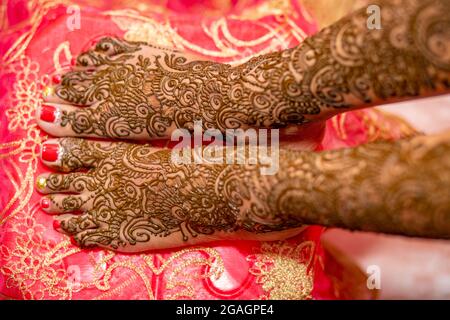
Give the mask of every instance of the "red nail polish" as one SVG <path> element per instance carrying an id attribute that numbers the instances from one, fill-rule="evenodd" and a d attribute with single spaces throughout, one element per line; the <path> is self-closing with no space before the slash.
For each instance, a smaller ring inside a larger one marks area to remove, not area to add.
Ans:
<path id="1" fill-rule="evenodd" d="M 56 230 L 60 229 L 60 226 L 61 224 L 59 220 L 53 220 L 53 228 Z"/>
<path id="2" fill-rule="evenodd" d="M 59 155 L 59 145 L 57 144 L 45 143 L 42 148 L 42 158 L 44 161 L 53 162 L 57 160 Z"/>
<path id="3" fill-rule="evenodd" d="M 42 208 L 47 209 L 50 207 L 50 202 L 48 198 L 42 198 L 40 203 Z"/>
<path id="4" fill-rule="evenodd" d="M 72 58 L 70 62 L 71 66 L 75 66 L 77 62 L 77 59 L 76 58 Z"/>
<path id="5" fill-rule="evenodd" d="M 55 114 L 56 112 L 56 111 L 55 107 L 47 105 L 42 105 L 40 112 L 40 119 L 46 122 L 54 122 L 56 118 Z"/>
<path id="6" fill-rule="evenodd" d="M 61 83 L 62 79 L 61 75 L 57 74 L 55 75 L 53 75 L 52 80 L 52 81 L 54 84 L 58 84 Z"/>
<path id="7" fill-rule="evenodd" d="M 73 237 L 70 237 L 70 241 L 72 245 L 76 246 L 80 246 L 79 245 Z"/>

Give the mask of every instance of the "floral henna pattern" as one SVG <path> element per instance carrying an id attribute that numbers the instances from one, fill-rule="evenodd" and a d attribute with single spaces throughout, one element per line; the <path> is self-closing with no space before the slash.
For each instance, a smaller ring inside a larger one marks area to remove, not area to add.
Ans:
<path id="1" fill-rule="evenodd" d="M 448 134 L 434 137 L 419 137 L 409 140 L 368 144 L 360 147 L 318 153 L 280 150 L 280 170 L 274 176 L 262 175 L 258 164 L 233 165 L 227 164 L 174 164 L 171 160 L 171 151 L 138 144 L 96 142 L 70 138 L 59 140 L 65 152 L 60 164 L 63 169 L 91 168 L 86 172 L 48 175 L 46 187 L 59 212 L 83 211 L 81 215 L 73 215 L 62 220 L 61 227 L 65 232 L 71 234 L 82 247 L 100 245 L 122 250 L 138 244 L 157 243 L 159 239 L 175 235 L 179 244 L 202 235 L 236 235 L 239 230 L 257 234 L 295 228 L 305 224 L 318 224 L 336 227 L 425 237 L 450 238 L 448 187 L 450 179 L 450 138 Z M 64 192 L 79 193 L 75 195 L 56 195 Z"/>
<path id="2" fill-rule="evenodd" d="M 243 65 L 235 66 L 207 61 L 196 61 L 178 51 L 110 38 L 102 39 L 94 50 L 80 56 L 77 63 L 82 66 L 95 66 L 94 70 L 76 71 L 65 75 L 55 92 L 59 97 L 74 104 L 96 104 L 81 110 L 63 113 L 61 125 L 71 127 L 76 134 L 127 138 L 137 136 L 146 138 L 167 137 L 174 128 L 192 129 L 194 120 L 202 120 L 204 128 L 241 128 L 250 126 L 259 127 L 282 127 L 292 123 L 301 124 L 317 119 L 324 119 L 340 111 L 382 102 L 394 98 L 407 98 L 449 89 L 450 63 L 447 52 L 450 40 L 450 5 L 449 1 L 417 1 L 394 3 L 387 1 L 381 2 L 382 30 L 367 30 L 365 7 L 307 39 L 298 47 L 253 58 Z"/>
<path id="3" fill-rule="evenodd" d="M 237 206 L 233 209 L 232 204 L 215 192 L 214 184 L 223 167 L 210 166 L 199 168 L 193 166 L 178 166 L 171 163 L 169 150 L 155 149 L 147 145 L 135 145 L 123 143 L 98 143 L 75 139 L 65 139 L 60 141 L 65 151 L 61 161 L 61 167 L 68 170 L 78 169 L 82 167 L 94 167 L 87 173 L 74 173 L 66 175 L 52 174 L 47 178 L 47 188 L 52 191 L 62 192 L 69 191 L 90 194 L 82 199 L 78 196 L 68 196 L 61 201 L 61 212 L 76 211 L 87 204 L 90 208 L 86 213 L 62 222 L 61 228 L 71 234 L 87 231 L 78 240 L 82 246 L 101 244 L 116 248 L 147 241 L 155 237 L 165 237 L 173 233 L 180 233 L 182 239 L 187 240 L 189 236 L 194 237 L 199 234 L 209 235 L 217 231 L 232 231 L 237 229 L 236 219 L 239 210 Z"/>

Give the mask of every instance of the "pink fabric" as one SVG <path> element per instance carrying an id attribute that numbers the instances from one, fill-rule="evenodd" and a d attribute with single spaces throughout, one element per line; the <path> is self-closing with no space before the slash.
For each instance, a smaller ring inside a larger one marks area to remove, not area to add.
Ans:
<path id="1" fill-rule="evenodd" d="M 170 45 L 210 59 L 227 62 L 239 62 L 254 54 L 296 46 L 305 36 L 317 30 L 314 22 L 308 20 L 295 1 L 286 9 L 268 8 L 263 1 L 230 1 L 226 11 L 234 16 L 203 16 L 200 8 L 217 9 L 213 2 L 191 1 L 159 1 L 155 6 L 144 2 L 131 2 L 126 5 L 143 11 L 118 11 L 124 7 L 120 2 L 96 2 L 95 7 L 81 5 L 81 29 L 70 31 L 66 23 L 69 16 L 66 6 L 61 4 L 46 5 L 21 0 L 9 1 L 1 13 L 4 20 L 0 34 L 0 52 L 2 56 L 0 76 L 0 177 L 2 184 L 0 191 L 0 298 L 27 299 L 169 299 L 185 298 L 212 299 L 304 298 L 331 299 L 335 297 L 335 290 L 324 272 L 323 252 L 320 243 L 321 227 L 306 227 L 302 233 L 292 239 L 276 242 L 224 241 L 193 248 L 184 248 L 133 255 L 117 254 L 102 250 L 81 250 L 70 244 L 67 238 L 52 229 L 52 217 L 45 214 L 38 207 L 39 195 L 34 189 L 36 175 L 48 170 L 38 161 L 39 146 L 48 136 L 35 125 L 34 112 L 41 102 L 40 95 L 42 87 L 49 82 L 52 74 L 67 69 L 70 59 L 89 47 L 98 38 L 109 35 Z M 402 134 L 401 125 L 389 120 L 374 111 L 359 111 L 334 118 L 324 125 L 306 127 L 284 137 L 285 143 L 293 145 L 306 141 L 317 150 L 356 145 L 379 137 L 398 138 Z"/>

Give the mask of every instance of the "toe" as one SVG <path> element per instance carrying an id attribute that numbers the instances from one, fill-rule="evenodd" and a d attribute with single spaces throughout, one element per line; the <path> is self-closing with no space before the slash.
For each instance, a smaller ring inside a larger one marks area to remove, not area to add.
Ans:
<path id="1" fill-rule="evenodd" d="M 42 93 L 44 102 L 49 103 L 67 103 L 85 106 L 91 105 L 103 99 L 105 94 L 107 94 L 107 90 L 101 90 L 96 82 L 98 80 L 96 67 L 86 67 L 82 70 L 77 70 L 65 73 L 60 78 L 55 85 L 45 87 Z"/>
<path id="2" fill-rule="evenodd" d="M 76 70 L 95 70 L 95 67 L 101 66 L 102 65 L 108 63 L 108 55 L 104 53 L 90 50 L 81 54 L 76 58 L 75 69 Z M 88 68 L 93 68 L 91 69 Z"/>
<path id="3" fill-rule="evenodd" d="M 140 50 L 145 43 L 143 42 L 131 42 L 121 39 L 110 37 L 106 37 L 99 40 L 95 46 L 95 51 L 109 56 L 113 56 L 118 54 L 127 53 L 131 53 Z"/>
<path id="4" fill-rule="evenodd" d="M 110 156 L 117 146 L 118 147 L 123 143 L 115 143 L 103 141 L 97 141 L 73 138 L 64 138 L 60 139 L 49 139 L 41 146 L 41 159 L 44 164 L 58 171 L 67 172 L 83 169 L 93 168 L 101 160 Z M 87 176 L 68 175 L 66 180 L 78 177 L 81 179 L 87 180 Z M 60 177 L 50 175 L 50 177 L 56 177 L 60 180 Z"/>
<path id="5" fill-rule="evenodd" d="M 102 130 L 98 125 L 98 120 L 99 116 L 96 105 L 86 108 L 63 104 L 47 103 L 40 106 L 37 111 L 37 123 L 44 131 L 54 136 L 61 137 L 79 136 L 88 137 L 93 137 L 102 135 Z"/>
<path id="6" fill-rule="evenodd" d="M 54 228 L 58 231 L 70 235 L 75 235 L 87 231 L 96 231 L 99 227 L 99 226 L 91 214 L 85 213 L 80 215 L 68 214 L 61 215 L 55 218 Z"/>
<path id="7" fill-rule="evenodd" d="M 40 204 L 42 209 L 47 213 L 52 214 L 56 214 L 72 212 L 78 212 L 85 211 L 90 209 L 92 205 L 92 196 L 87 194 L 77 195 L 72 195 L 56 194 L 54 195 L 49 195 L 41 198 Z"/>
<path id="8" fill-rule="evenodd" d="M 73 70 L 78 71 L 91 70 L 96 70 L 98 67 L 111 65 L 117 63 L 121 63 L 133 56 L 125 55 L 141 49 L 141 43 L 136 43 L 128 42 L 124 40 L 111 37 L 104 37 L 94 43 L 91 49 L 82 53 L 72 62 L 73 66 Z"/>
<path id="9" fill-rule="evenodd" d="M 46 132 L 57 137 L 75 137 L 106 138 L 137 139 L 148 139 L 148 135 L 145 121 L 136 114 L 130 113 L 126 116 L 122 116 L 120 109 L 106 103 L 96 104 L 89 107 L 79 107 L 63 104 L 46 103 L 39 107 L 37 111 L 37 124 Z"/>
<path id="10" fill-rule="evenodd" d="M 38 191 L 43 194 L 64 193 L 82 193 L 88 191 L 95 191 L 96 187 L 94 179 L 90 174 L 86 173 L 78 173 L 62 174 L 48 173 L 40 175 L 37 179 L 36 186 Z"/>

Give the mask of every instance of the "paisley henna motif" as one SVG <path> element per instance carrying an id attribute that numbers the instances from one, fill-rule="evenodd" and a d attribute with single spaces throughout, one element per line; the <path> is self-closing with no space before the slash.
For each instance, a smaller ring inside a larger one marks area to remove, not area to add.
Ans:
<path id="1" fill-rule="evenodd" d="M 317 153 L 280 150 L 280 170 L 274 176 L 262 175 L 259 164 L 176 164 L 171 161 L 171 150 L 136 144 L 95 142 L 69 138 L 59 140 L 64 150 L 61 166 L 64 170 L 90 168 L 87 172 L 77 172 L 64 175 L 51 173 L 45 186 L 53 193 L 76 192 L 80 194 L 67 196 L 58 201 L 53 194 L 49 199 L 58 205 L 61 212 L 83 211 L 84 213 L 62 220 L 61 227 L 83 246 L 102 245 L 119 249 L 176 235 L 179 244 L 201 235 L 224 235 L 244 231 L 256 234 L 290 229 L 305 224 L 313 224 L 424 237 L 450 238 L 448 187 L 450 179 L 450 139 L 448 134 L 434 137 L 419 137 L 398 142 L 382 142 L 369 144 L 354 148 Z"/>

